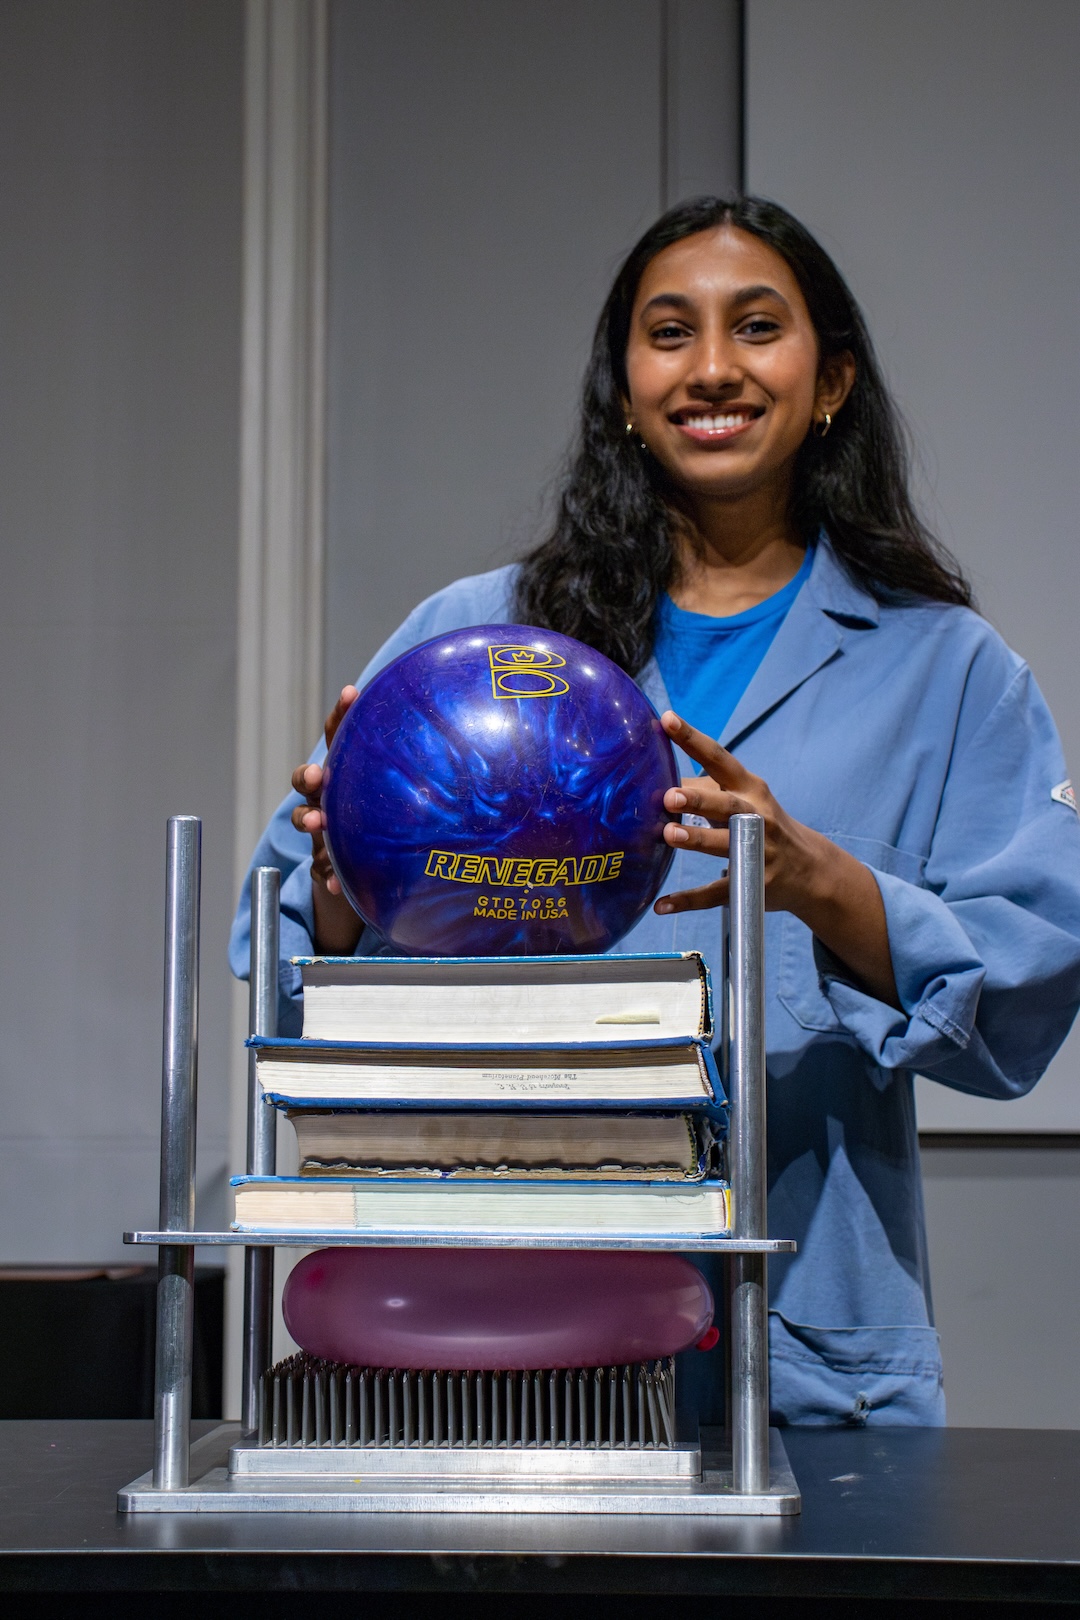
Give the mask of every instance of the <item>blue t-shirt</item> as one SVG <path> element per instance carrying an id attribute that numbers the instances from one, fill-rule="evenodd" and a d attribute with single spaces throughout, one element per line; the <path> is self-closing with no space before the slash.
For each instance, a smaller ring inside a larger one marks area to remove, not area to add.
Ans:
<path id="1" fill-rule="evenodd" d="M 760 664 L 813 566 L 813 548 L 809 546 L 800 569 L 787 585 L 752 608 L 735 615 L 720 617 L 682 610 L 664 592 L 657 606 L 654 651 L 673 709 L 690 724 L 711 738 L 718 738 Z"/>

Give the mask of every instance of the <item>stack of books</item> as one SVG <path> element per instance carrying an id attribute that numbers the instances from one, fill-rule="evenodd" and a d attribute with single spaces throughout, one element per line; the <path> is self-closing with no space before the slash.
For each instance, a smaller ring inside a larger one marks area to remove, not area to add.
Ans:
<path id="1" fill-rule="evenodd" d="M 303 959 L 304 1025 L 301 1039 L 252 1039 L 264 1101 L 284 1111 L 297 1131 L 299 1175 L 236 1178 L 236 1230 L 334 1234 L 363 1231 L 380 1241 L 536 1242 L 626 1236 L 657 1239 L 716 1238 L 730 1233 L 730 1192 L 722 1176 L 726 1105 L 711 1049 L 712 1005 L 708 969 L 699 954 L 457 959 L 329 958 Z"/>

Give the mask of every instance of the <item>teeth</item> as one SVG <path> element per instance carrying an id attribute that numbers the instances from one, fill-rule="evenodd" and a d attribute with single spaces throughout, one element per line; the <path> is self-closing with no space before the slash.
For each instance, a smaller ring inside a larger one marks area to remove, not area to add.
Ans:
<path id="1" fill-rule="evenodd" d="M 718 431 L 743 425 L 751 418 L 745 413 L 735 413 L 723 415 L 703 415 L 685 418 L 686 425 L 698 431 Z"/>

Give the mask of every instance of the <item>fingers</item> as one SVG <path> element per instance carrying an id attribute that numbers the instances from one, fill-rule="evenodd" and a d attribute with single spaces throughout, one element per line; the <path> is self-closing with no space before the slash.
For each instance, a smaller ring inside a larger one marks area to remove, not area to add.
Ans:
<path id="1" fill-rule="evenodd" d="M 324 832 L 326 821 L 325 814 L 318 805 L 309 803 L 294 808 L 291 818 L 293 826 L 310 837 L 312 845 L 312 879 L 333 895 L 341 895 L 341 886 L 334 872 L 325 843 Z M 304 775 L 304 767 L 294 775 L 294 786 L 297 778 Z"/>
<path id="2" fill-rule="evenodd" d="M 340 896 L 343 890 L 331 864 L 324 837 L 326 818 L 321 806 L 321 795 L 325 771 L 321 765 L 309 763 L 297 768 L 292 775 L 292 789 L 306 801 L 291 812 L 291 824 L 299 831 L 308 835 L 312 843 L 312 881 L 333 896 Z M 331 743 L 345 715 L 359 694 L 356 686 L 348 685 L 342 689 L 341 695 L 327 719 L 324 730 L 327 746 Z"/>
<path id="3" fill-rule="evenodd" d="M 320 801 L 323 778 L 323 769 L 321 765 L 308 763 L 293 771 L 291 781 L 292 790 L 301 795 L 311 804 L 317 805 Z"/>
<path id="4" fill-rule="evenodd" d="M 671 846 L 675 848 L 699 851 L 712 855 L 726 857 L 728 853 L 730 835 L 727 828 L 698 827 L 689 827 L 674 823 L 667 823 L 664 828 L 664 839 Z"/>
<path id="5" fill-rule="evenodd" d="M 655 902 L 653 909 L 657 914 L 666 915 L 682 912 L 710 909 L 727 905 L 729 901 L 729 881 L 726 876 L 710 884 L 694 889 L 663 896 Z"/>
<path id="6" fill-rule="evenodd" d="M 312 880 L 321 885 L 332 895 L 342 894 L 341 886 L 331 864 L 328 852 L 320 834 L 317 841 L 313 838 L 312 873 Z"/>
<path id="7" fill-rule="evenodd" d="M 710 777 L 722 786 L 738 790 L 744 787 L 750 776 L 741 763 L 715 741 L 688 724 L 669 709 L 661 717 L 661 723 L 667 735 L 697 763 L 703 766 Z"/>
<path id="8" fill-rule="evenodd" d="M 305 804 L 294 808 L 291 814 L 292 825 L 299 831 L 313 837 L 322 835 L 326 825 L 325 813 L 316 805 Z"/>
<path id="9" fill-rule="evenodd" d="M 292 774 L 292 789 L 306 799 L 305 804 L 294 808 L 291 814 L 292 825 L 298 830 L 313 836 L 320 834 L 325 826 L 325 818 L 321 808 L 321 792 L 324 772 L 320 765 L 310 763 L 296 769 Z"/>
<path id="10" fill-rule="evenodd" d="M 292 825 L 299 831 L 309 835 L 317 846 L 321 848 L 326 820 L 324 813 L 318 805 L 305 804 L 294 808 L 291 814 Z"/>
<path id="11" fill-rule="evenodd" d="M 683 778 L 681 787 L 667 790 L 664 797 L 664 808 L 671 814 L 696 814 L 715 824 L 726 823 L 730 816 L 751 811 L 753 807 L 749 800 L 737 794 L 724 790 L 708 777 Z"/>
<path id="12" fill-rule="evenodd" d="M 349 684 L 344 687 L 338 700 L 327 719 L 324 730 L 326 743 L 329 747 L 346 713 L 359 695 L 358 689 L 353 685 Z"/>
<path id="13" fill-rule="evenodd" d="M 292 790 L 306 800 L 305 805 L 293 809 L 290 819 L 297 830 L 310 834 L 314 838 L 324 830 L 326 823 L 321 807 L 321 795 L 325 771 L 321 765 L 309 762 L 293 771 L 291 781 Z M 354 685 L 347 685 L 342 690 L 341 695 L 327 719 L 324 730 L 328 748 L 345 715 L 360 693 Z"/>

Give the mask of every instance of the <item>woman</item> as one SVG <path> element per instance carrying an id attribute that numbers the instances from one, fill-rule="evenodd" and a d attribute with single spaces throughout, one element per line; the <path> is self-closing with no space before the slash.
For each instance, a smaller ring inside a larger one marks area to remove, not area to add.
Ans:
<path id="1" fill-rule="evenodd" d="M 683 764 L 683 786 L 668 793 L 674 887 L 617 947 L 621 950 L 715 949 L 729 815 L 755 809 L 766 821 L 770 1230 L 798 1240 L 799 1254 L 771 1265 L 771 1377 L 773 1414 L 781 1422 L 943 1422 L 940 1355 L 931 1315 L 912 1083 L 914 1071 L 975 1094 L 1007 1100 L 1031 1088 L 1066 1034 L 1080 999 L 1080 830 L 1054 725 L 1027 667 L 972 610 L 970 587 L 917 520 L 908 495 L 902 437 L 858 309 L 829 257 L 793 218 L 768 201 L 700 199 L 672 209 L 643 237 L 619 273 L 599 323 L 585 382 L 580 438 L 552 535 L 518 566 L 457 582 L 420 605 L 365 670 L 362 681 L 411 645 L 467 624 L 509 621 L 559 629 L 597 647 L 633 674 L 660 711 Z M 297 1028 L 295 954 L 379 949 L 345 902 L 322 847 L 321 752 L 302 768 L 254 856 L 283 870 L 283 1027 Z M 247 898 L 234 925 L 233 966 L 247 968 Z M 347 687 L 326 726 L 329 740 L 357 690 Z M 703 1416 L 715 1416 L 715 1399 L 702 1390 Z"/>

